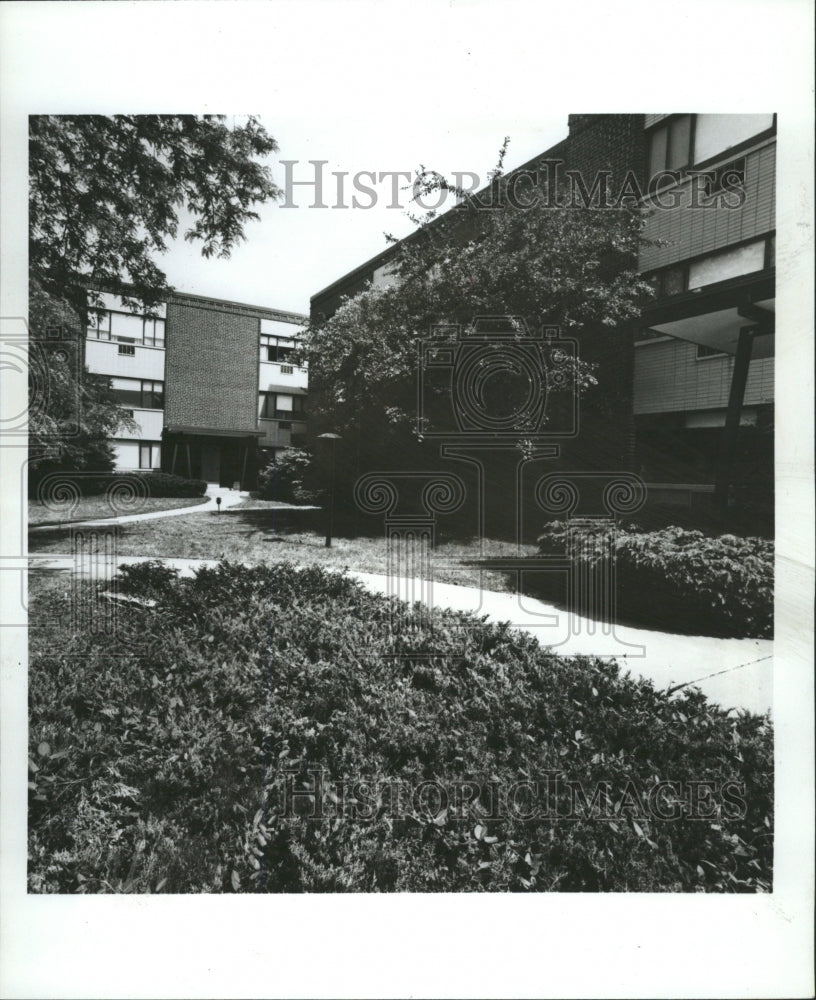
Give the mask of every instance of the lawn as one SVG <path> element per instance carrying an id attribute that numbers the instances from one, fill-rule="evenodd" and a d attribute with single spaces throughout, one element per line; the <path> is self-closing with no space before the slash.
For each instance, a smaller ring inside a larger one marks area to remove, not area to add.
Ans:
<path id="1" fill-rule="evenodd" d="M 288 518 L 282 526 L 280 520 L 288 517 L 286 510 L 271 505 L 267 508 L 227 513 L 205 512 L 123 525 L 117 544 L 117 555 L 151 558 L 169 557 L 199 559 L 222 559 L 267 565 L 284 561 L 378 574 L 388 573 L 385 537 L 334 538 L 331 549 L 325 548 L 325 535 L 315 530 L 295 530 Z M 497 591 L 508 591 L 512 585 L 508 575 L 494 570 L 484 570 L 463 563 L 484 558 L 533 555 L 537 549 L 532 545 L 519 547 L 509 542 L 471 539 L 463 541 L 442 541 L 435 550 L 431 566 L 432 578 L 439 582 L 481 587 Z M 52 531 L 44 534 L 33 533 L 28 540 L 30 553 L 67 553 L 69 549 L 69 532 Z"/>
<path id="2" fill-rule="evenodd" d="M 592 891 L 758 892 L 771 890 L 773 851 L 773 735 L 769 717 L 724 711 L 693 689 L 673 697 L 599 659 L 559 657 L 506 627 L 454 612 L 395 625 L 391 603 L 341 576 L 315 568 L 220 566 L 183 581 L 157 565 L 130 568 L 122 585 L 133 600 L 119 608 L 118 631 L 72 628 L 74 597 L 61 581 L 35 580 L 32 587 L 29 687 L 29 891 L 49 893 L 151 892 Z"/>
<path id="3" fill-rule="evenodd" d="M 105 519 L 132 514 L 137 514 L 195 506 L 207 502 L 208 497 L 186 498 L 173 498 L 151 497 L 139 500 L 132 510 L 126 510 L 122 507 L 113 508 L 107 496 L 81 497 L 76 504 L 61 509 L 46 505 L 39 501 L 32 500 L 28 501 L 28 522 L 30 526 L 52 525 L 83 520 Z"/>

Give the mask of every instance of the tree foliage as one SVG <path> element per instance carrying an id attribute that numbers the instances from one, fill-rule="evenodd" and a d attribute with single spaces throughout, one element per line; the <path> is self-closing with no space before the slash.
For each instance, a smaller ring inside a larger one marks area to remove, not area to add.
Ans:
<path id="1" fill-rule="evenodd" d="M 113 469 L 114 454 L 110 439 L 121 429 L 133 430 L 135 425 L 131 417 L 115 402 L 109 378 L 89 373 L 83 369 L 81 350 L 81 325 L 79 317 L 68 302 L 45 292 L 36 279 L 32 279 L 29 292 L 30 370 L 29 449 L 32 459 L 37 459 L 35 481 L 51 471 L 69 470 L 106 472 Z"/>
<path id="2" fill-rule="evenodd" d="M 652 289 L 637 274 L 637 256 L 644 219 L 635 205 L 599 209 L 556 199 L 554 208 L 544 201 L 528 209 L 512 205 L 499 167 L 493 182 L 492 208 L 468 197 L 444 216 L 426 216 L 416 233 L 399 244 L 389 265 L 390 280 L 348 298 L 331 318 L 313 317 L 306 340 L 310 371 L 310 411 L 315 417 L 315 428 L 324 425 L 355 435 L 362 423 L 384 427 L 404 436 L 415 423 L 418 343 L 434 335 L 434 327 L 446 324 L 469 325 L 476 316 L 516 316 L 531 330 L 554 324 L 567 336 L 614 334 L 637 318 Z M 584 389 L 594 381 L 586 364 L 576 374 Z M 427 175 L 426 188 L 448 186 L 437 175 Z"/>
<path id="3" fill-rule="evenodd" d="M 112 469 L 113 453 L 108 439 L 121 427 L 135 426 L 111 395 L 109 380 L 89 374 L 82 365 L 82 346 L 89 308 L 101 304 L 88 296 L 89 290 L 117 293 L 130 308 L 149 310 L 169 293 L 167 279 L 156 260 L 183 229 L 184 240 L 200 243 L 204 257 L 226 257 L 245 237 L 246 224 L 259 218 L 255 205 L 281 196 L 263 159 L 278 148 L 275 141 L 255 118 L 230 128 L 222 116 L 120 115 L 112 116 L 31 116 L 29 143 L 29 218 L 30 322 L 32 339 L 40 342 L 41 372 L 31 389 L 30 425 L 32 453 L 51 456 L 39 463 L 38 474 L 52 467 L 100 471 Z M 44 349 L 52 330 L 60 329 L 64 349 Z"/>
<path id="4" fill-rule="evenodd" d="M 263 158 L 277 149 L 277 143 L 254 117 L 241 126 L 229 127 L 222 116 L 137 115 L 33 116 L 30 120 L 29 162 L 30 178 L 30 267 L 47 290 L 57 290 L 83 305 L 76 295 L 87 287 L 129 292 L 131 298 L 152 306 L 168 292 L 165 276 L 155 260 L 179 234 L 180 214 L 187 212 L 190 221 L 182 236 L 190 242 L 200 242 L 203 256 L 227 257 L 244 236 L 245 224 L 259 218 L 253 206 L 281 195 Z"/>

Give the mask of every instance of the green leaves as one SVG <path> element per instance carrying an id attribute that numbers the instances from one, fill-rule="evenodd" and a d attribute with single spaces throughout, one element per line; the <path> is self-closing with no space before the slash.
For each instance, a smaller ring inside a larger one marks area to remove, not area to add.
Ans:
<path id="1" fill-rule="evenodd" d="M 389 630 L 391 607 L 344 578 L 314 568 L 221 566 L 181 580 L 154 563 L 129 574 L 125 585 L 156 601 L 149 614 L 124 604 L 121 625 L 137 638 L 129 645 L 106 633 L 72 635 L 64 628 L 70 596 L 61 583 L 32 600 L 29 776 L 30 888 L 42 892 L 164 891 L 168 892 L 676 890 L 754 891 L 770 884 L 773 840 L 773 746 L 767 718 L 723 712 L 696 693 L 670 698 L 603 661 L 559 658 L 506 628 L 452 613 L 400 636 Z M 675 801 L 687 802 L 677 782 L 735 782 L 737 809 L 720 802 L 705 823 L 674 813 Z M 550 773 L 563 782 L 552 790 L 548 814 L 535 812 L 525 789 Z M 661 782 L 674 784 L 657 802 L 667 820 L 643 806 Z M 432 690 L 410 683 L 416 669 L 430 666 L 436 679 Z M 423 781 L 431 794 L 414 802 L 413 793 Z M 518 816 L 505 806 L 515 785 Z M 306 817 L 287 807 L 293 792 Z M 714 874 L 701 884 L 698 866 Z M 564 781 L 585 790 L 585 802 Z"/>
<path id="2" fill-rule="evenodd" d="M 201 244 L 204 257 L 226 257 L 243 238 L 246 225 L 259 217 L 253 206 L 281 196 L 264 159 L 278 147 L 255 117 L 231 129 L 220 116 L 139 115 L 31 116 L 29 146 L 30 195 L 30 267 L 47 286 L 73 292 L 86 283 L 116 291 L 124 280 L 132 282 L 134 295 L 150 307 L 166 294 L 165 276 L 153 260 L 178 233 L 180 212 L 190 213 L 193 218 L 184 238 Z"/>

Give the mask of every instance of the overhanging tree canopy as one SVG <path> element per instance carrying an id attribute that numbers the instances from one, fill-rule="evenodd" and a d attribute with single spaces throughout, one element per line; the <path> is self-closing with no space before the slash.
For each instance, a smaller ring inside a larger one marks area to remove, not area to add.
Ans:
<path id="1" fill-rule="evenodd" d="M 46 289 L 66 294 L 81 307 L 78 291 L 88 287 L 127 291 L 129 298 L 153 305 L 167 293 L 166 277 L 155 260 L 179 234 L 179 215 L 186 211 L 192 219 L 182 236 L 192 242 L 200 242 L 203 256 L 227 257 L 244 236 L 245 225 L 259 217 L 254 206 L 281 195 L 263 158 L 277 150 L 277 143 L 254 117 L 239 126 L 228 127 L 223 116 L 138 115 L 32 116 L 30 122 L 29 161 L 30 181 L 30 268 Z"/>
<path id="2" fill-rule="evenodd" d="M 34 385 L 30 418 L 32 456 L 47 453 L 60 468 L 103 470 L 112 466 L 112 450 L 106 441 L 119 427 L 128 425 L 127 413 L 115 404 L 106 381 L 60 359 L 80 357 L 91 289 L 119 294 L 130 307 L 150 309 L 170 291 L 157 259 L 180 234 L 189 242 L 200 242 L 203 256 L 227 257 L 244 238 L 246 224 L 259 218 L 255 206 L 281 196 L 264 158 L 279 147 L 255 117 L 230 127 L 223 116 L 119 115 L 114 116 L 31 116 L 29 143 L 29 203 L 30 333 L 33 340 L 47 339 L 55 327 L 74 338 L 74 351 L 43 351 L 48 393 Z"/>

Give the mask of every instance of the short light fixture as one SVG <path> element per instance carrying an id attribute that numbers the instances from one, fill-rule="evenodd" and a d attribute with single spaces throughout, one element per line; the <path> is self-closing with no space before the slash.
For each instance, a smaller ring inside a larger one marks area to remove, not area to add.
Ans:
<path id="1" fill-rule="evenodd" d="M 216 499 L 217 508 L 217 512 L 220 516 L 220 514 L 222 499 L 219 495 Z"/>

